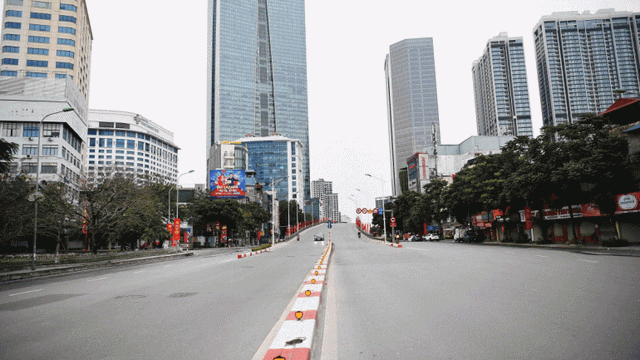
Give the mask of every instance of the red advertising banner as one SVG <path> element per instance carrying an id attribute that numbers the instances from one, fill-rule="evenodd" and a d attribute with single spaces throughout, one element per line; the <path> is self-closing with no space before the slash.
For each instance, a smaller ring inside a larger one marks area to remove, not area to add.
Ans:
<path id="1" fill-rule="evenodd" d="M 617 208 L 616 211 L 616 215 L 619 214 L 638 212 L 640 212 L 640 192 L 633 193 L 626 194 L 618 195 L 616 201 Z"/>
<path id="2" fill-rule="evenodd" d="M 179 243 L 180 237 L 180 227 L 181 221 L 179 218 L 175 218 L 177 219 L 174 219 L 174 224 L 172 246 L 173 247 L 177 246 L 178 241 Z"/>
<path id="3" fill-rule="evenodd" d="M 527 206 L 524 208 L 525 220 L 526 220 L 525 227 L 526 230 L 530 230 L 533 229 L 532 213 L 531 208 L 532 207 Z"/>
<path id="4" fill-rule="evenodd" d="M 189 243 L 189 232 L 186 231 L 184 232 L 183 241 L 186 245 L 187 244 Z"/>
<path id="5" fill-rule="evenodd" d="M 167 223 L 167 229 L 169 232 L 171 237 L 173 234 L 173 224 L 171 223 Z"/>

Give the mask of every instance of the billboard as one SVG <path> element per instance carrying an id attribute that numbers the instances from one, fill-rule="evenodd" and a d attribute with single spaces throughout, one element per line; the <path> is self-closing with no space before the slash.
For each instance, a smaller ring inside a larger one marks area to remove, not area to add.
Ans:
<path id="1" fill-rule="evenodd" d="M 245 170 L 210 170 L 210 182 L 209 186 L 212 198 L 217 199 L 240 199 L 246 197 L 246 177 Z"/>

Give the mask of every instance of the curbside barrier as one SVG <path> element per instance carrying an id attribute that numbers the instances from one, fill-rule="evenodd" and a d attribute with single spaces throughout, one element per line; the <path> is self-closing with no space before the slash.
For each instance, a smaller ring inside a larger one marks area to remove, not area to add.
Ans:
<path id="1" fill-rule="evenodd" d="M 264 360 L 273 360 L 279 357 L 295 360 L 309 360 L 311 355 L 312 350 L 317 328 L 318 314 L 322 298 L 326 273 L 330 256 L 333 250 L 333 245 L 330 240 L 327 248 L 320 259 L 306 277 L 300 293 L 295 295 L 295 300 L 285 320 L 282 324 L 263 359 Z"/>

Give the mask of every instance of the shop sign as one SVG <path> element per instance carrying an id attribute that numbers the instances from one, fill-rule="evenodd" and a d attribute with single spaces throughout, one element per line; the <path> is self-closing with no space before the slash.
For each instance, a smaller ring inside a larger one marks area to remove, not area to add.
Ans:
<path id="1" fill-rule="evenodd" d="M 640 192 L 635 193 L 620 195 L 617 198 L 617 209 L 616 214 L 628 213 L 635 212 L 640 212 Z"/>

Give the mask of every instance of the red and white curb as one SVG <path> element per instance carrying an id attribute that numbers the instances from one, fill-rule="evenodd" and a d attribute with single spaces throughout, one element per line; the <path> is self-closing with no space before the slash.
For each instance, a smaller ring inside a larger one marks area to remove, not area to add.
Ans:
<path id="1" fill-rule="evenodd" d="M 333 247 L 331 240 L 319 261 L 306 277 L 300 293 L 298 293 L 285 321 L 282 324 L 262 360 L 309 360 L 311 355 L 311 350 L 317 326 L 317 317 L 320 306 L 321 298 L 324 287 L 325 277 L 328 263 Z"/>
<path id="2" fill-rule="evenodd" d="M 269 248 L 254 252 L 245 253 L 241 254 L 238 254 L 237 257 L 239 259 L 243 258 L 248 257 L 266 252 L 276 249 L 279 247 L 286 245 L 293 241 L 294 240 L 290 240 L 288 241 L 279 243 Z"/>
<path id="3" fill-rule="evenodd" d="M 392 247 L 401 248 L 404 247 L 400 244 L 391 243 L 378 240 L 368 239 L 370 241 L 378 244 L 391 246 Z"/>

